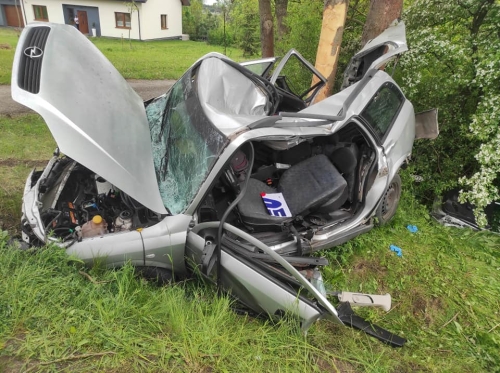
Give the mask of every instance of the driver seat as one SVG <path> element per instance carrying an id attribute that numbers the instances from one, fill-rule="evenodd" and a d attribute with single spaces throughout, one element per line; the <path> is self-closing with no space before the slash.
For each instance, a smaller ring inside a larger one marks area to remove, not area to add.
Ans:
<path id="1" fill-rule="evenodd" d="M 283 223 L 293 220 L 296 216 L 304 216 L 321 207 L 322 212 L 325 208 L 330 212 L 339 209 L 346 201 L 348 197 L 347 183 L 340 173 L 324 154 L 319 154 L 294 165 L 284 172 L 276 189 L 263 182 L 252 178 L 248 182 L 246 193 L 238 204 L 238 208 L 241 219 L 245 225 L 256 230 L 282 227 Z M 293 217 L 277 217 L 269 214 L 262 200 L 261 193 L 282 193 Z"/>

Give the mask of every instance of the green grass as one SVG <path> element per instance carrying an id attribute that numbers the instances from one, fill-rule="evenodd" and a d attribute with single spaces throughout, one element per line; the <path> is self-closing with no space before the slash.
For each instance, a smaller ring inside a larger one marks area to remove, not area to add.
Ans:
<path id="1" fill-rule="evenodd" d="M 132 41 L 130 49 L 128 40 L 119 41 L 115 39 L 97 38 L 91 40 L 115 66 L 126 79 L 177 79 L 198 59 L 205 54 L 213 51 L 223 53 L 224 51 L 223 47 L 208 45 L 203 42 L 173 40 L 165 41 L 154 41 L 146 42 Z M 234 48 L 227 48 L 227 55 L 231 58 L 238 61 L 242 60 L 242 52 Z"/>
<path id="2" fill-rule="evenodd" d="M 135 278 L 131 266 L 117 271 L 94 270 L 89 272 L 94 282 L 89 281 L 79 263 L 68 258 L 62 250 L 52 247 L 35 254 L 12 250 L 3 245 L 0 249 L 0 274 L 3 280 L 0 286 L 0 313 L 0 358 L 6 372 L 11 367 L 41 371 L 87 371 L 95 369 L 102 371 L 178 371 L 195 372 L 222 371 L 236 372 L 291 371 L 308 371 L 322 352 L 311 347 L 296 330 L 298 326 L 290 322 L 274 325 L 234 313 L 231 309 L 231 300 L 227 297 L 217 297 L 213 290 L 195 282 L 191 282 L 160 288 Z M 90 358 L 70 359 L 76 356 L 91 356 Z M 59 364 L 46 364 L 59 359 Z M 334 361 L 332 355 L 325 360 Z"/>
<path id="3" fill-rule="evenodd" d="M 10 84 L 11 72 L 13 62 L 14 52 L 17 44 L 18 38 L 19 33 L 12 29 L 0 28 L 0 84 Z"/>
<path id="4" fill-rule="evenodd" d="M 0 116 L 0 178 L 1 182 L 0 187 L 0 227 L 16 232 L 19 225 L 21 212 L 19 208 L 21 201 L 25 180 L 30 171 L 37 166 L 39 170 L 44 167 L 56 147 L 55 142 L 41 117 L 34 114 L 12 117 Z"/>
<path id="5" fill-rule="evenodd" d="M 198 59 L 207 53 L 214 52 L 224 53 L 224 47 L 208 45 L 203 42 L 172 40 L 142 42 L 133 40 L 129 43 L 128 39 L 89 38 L 113 64 L 126 79 L 177 79 Z M 10 84 L 11 71 L 14 53 L 18 38 L 17 32 L 11 29 L 0 28 L 0 84 Z M 242 51 L 235 48 L 227 48 L 226 54 L 231 58 L 237 61 L 243 61 Z"/>
<path id="6" fill-rule="evenodd" d="M 46 160 L 50 158 L 53 150 L 55 149 L 56 145 L 43 119 L 38 115 L 34 114 L 11 117 L 0 116 L 0 127 L 1 131 L 0 144 L 0 160 L 4 161 L 8 159 L 13 159 L 26 162 L 33 161 Z"/>

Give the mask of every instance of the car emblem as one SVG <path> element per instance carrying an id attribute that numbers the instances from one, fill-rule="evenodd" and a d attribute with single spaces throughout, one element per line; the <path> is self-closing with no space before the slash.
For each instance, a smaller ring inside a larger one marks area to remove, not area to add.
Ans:
<path id="1" fill-rule="evenodd" d="M 24 50 L 24 55 L 32 59 L 36 59 L 41 57 L 43 55 L 43 51 L 39 47 L 33 46 L 31 47 L 29 47 Z"/>

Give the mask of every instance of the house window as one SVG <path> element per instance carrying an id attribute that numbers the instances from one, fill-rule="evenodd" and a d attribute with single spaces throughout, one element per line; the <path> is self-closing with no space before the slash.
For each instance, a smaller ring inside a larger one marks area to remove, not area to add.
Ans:
<path id="1" fill-rule="evenodd" d="M 131 17 L 130 13 L 121 13 L 115 12 L 115 18 L 116 28 L 123 28 L 130 29 L 131 27 Z"/>
<path id="2" fill-rule="evenodd" d="M 167 19 L 167 15 L 166 14 L 162 14 L 161 17 L 161 29 L 164 30 L 168 29 Z"/>
<path id="3" fill-rule="evenodd" d="M 49 21 L 48 17 L 47 8 L 46 6 L 33 5 L 34 14 L 35 16 L 35 20 L 40 21 L 44 21 L 48 22 Z"/>

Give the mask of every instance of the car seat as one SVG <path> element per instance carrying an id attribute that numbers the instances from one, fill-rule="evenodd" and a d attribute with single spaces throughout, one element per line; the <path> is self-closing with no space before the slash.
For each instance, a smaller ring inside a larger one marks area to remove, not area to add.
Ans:
<path id="1" fill-rule="evenodd" d="M 344 204 L 348 197 L 347 183 L 340 173 L 325 155 L 319 154 L 294 165 L 284 172 L 276 189 L 261 181 L 251 178 L 248 182 L 247 189 L 244 196 L 238 204 L 240 216 L 244 224 L 256 230 L 275 228 L 299 215 L 304 216 L 320 207 L 323 212 L 330 212 L 336 210 Z M 277 217 L 269 214 L 261 198 L 261 193 L 282 193 L 285 200 L 292 214 L 292 218 L 286 217 Z"/>

